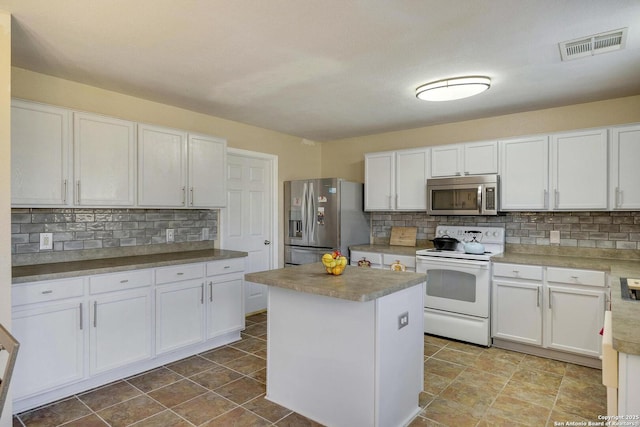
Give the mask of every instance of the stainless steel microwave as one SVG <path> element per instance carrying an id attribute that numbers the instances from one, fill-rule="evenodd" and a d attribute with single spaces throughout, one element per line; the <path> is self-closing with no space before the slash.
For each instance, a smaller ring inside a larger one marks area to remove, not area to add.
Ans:
<path id="1" fill-rule="evenodd" d="M 432 215 L 498 215 L 499 176 L 495 174 L 487 175 L 468 176 L 449 178 L 439 178 L 427 179 L 427 214 Z"/>

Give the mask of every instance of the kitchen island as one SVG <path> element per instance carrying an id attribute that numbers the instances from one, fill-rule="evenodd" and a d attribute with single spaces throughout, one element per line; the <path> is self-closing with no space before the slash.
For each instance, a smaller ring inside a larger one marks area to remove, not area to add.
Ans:
<path id="1" fill-rule="evenodd" d="M 334 426 L 404 426 L 419 412 L 418 397 L 423 388 L 423 327 L 422 323 L 424 274 L 353 267 L 349 265 L 341 276 L 328 275 L 321 263 L 317 263 L 244 275 L 246 280 L 269 286 L 268 314 L 267 391 L 266 398 L 322 424 Z"/>

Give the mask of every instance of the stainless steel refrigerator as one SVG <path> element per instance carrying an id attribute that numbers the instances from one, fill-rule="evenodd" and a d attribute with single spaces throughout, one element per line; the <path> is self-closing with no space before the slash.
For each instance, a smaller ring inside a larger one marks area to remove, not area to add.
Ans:
<path id="1" fill-rule="evenodd" d="M 368 216 L 364 211 L 363 184 L 336 178 L 289 181 L 284 183 L 285 219 L 285 265 L 295 265 L 319 262 L 323 254 L 338 249 L 348 258 L 350 245 L 369 243 L 370 230 Z"/>

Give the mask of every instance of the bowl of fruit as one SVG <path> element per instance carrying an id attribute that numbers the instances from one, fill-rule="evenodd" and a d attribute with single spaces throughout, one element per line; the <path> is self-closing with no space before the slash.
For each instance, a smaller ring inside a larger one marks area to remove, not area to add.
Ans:
<path id="1" fill-rule="evenodd" d="M 339 250 L 336 250 L 331 253 L 327 253 L 323 255 L 322 260 L 325 269 L 328 274 L 337 275 L 341 275 L 346 267 L 347 263 L 347 258 L 343 256 Z"/>

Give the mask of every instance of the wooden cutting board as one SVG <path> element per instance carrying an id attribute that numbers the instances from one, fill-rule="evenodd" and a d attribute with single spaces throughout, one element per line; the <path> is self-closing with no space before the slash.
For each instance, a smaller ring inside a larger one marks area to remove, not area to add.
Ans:
<path id="1" fill-rule="evenodd" d="M 390 245 L 405 246 L 416 246 L 417 227 L 392 227 L 390 241 Z"/>

